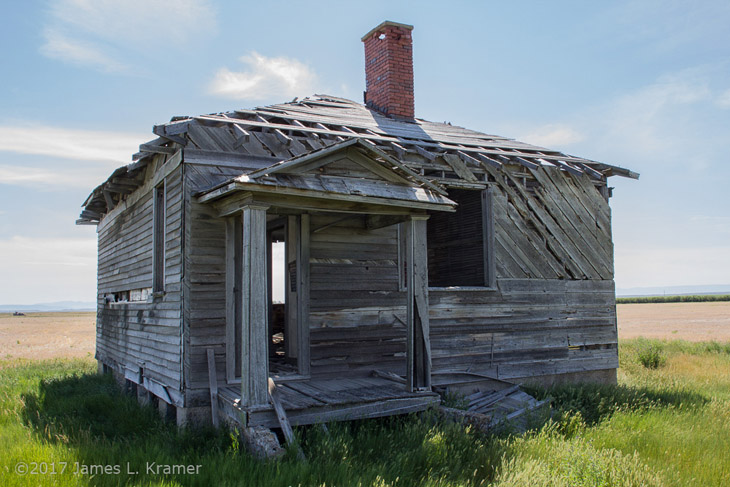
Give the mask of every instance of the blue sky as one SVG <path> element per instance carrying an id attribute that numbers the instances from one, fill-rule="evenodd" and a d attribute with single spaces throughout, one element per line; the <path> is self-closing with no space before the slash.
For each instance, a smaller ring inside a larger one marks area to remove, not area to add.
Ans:
<path id="1" fill-rule="evenodd" d="M 0 40 L 0 303 L 18 304 L 64 300 L 92 301 L 95 296 L 95 228 L 73 225 L 85 198 L 114 168 L 129 163 L 139 144 L 153 138 L 151 127 L 176 115 L 194 115 L 281 102 L 315 93 L 326 93 L 361 101 L 364 87 L 363 49 L 359 38 L 384 19 L 413 24 L 416 116 L 522 140 L 641 172 L 640 181 L 611 178 L 617 287 L 730 284 L 730 28 L 730 1 L 506 2 L 431 2 L 257 1 L 55 0 L 43 2 L 3 2 Z"/>

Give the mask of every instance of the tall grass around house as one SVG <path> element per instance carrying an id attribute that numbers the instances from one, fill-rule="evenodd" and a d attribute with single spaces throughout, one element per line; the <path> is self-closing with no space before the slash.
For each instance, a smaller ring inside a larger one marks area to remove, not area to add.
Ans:
<path id="1" fill-rule="evenodd" d="M 663 485 L 692 486 L 730 486 L 730 343 L 632 339 L 620 342 L 620 366 L 617 386 L 560 386 L 545 390 L 537 388 L 534 392 L 539 397 L 551 395 L 559 422 L 571 438 L 579 438 L 599 451 L 614 450 L 628 456 L 636 455 L 643 464 L 662 477 Z M 647 368 L 641 362 L 641 352 L 649 346 L 659 350 L 666 356 L 666 364 L 657 368 Z"/>
<path id="2" fill-rule="evenodd" d="M 259 461 L 241 449 L 235 430 L 180 430 L 161 419 L 152 407 L 139 407 L 135 399 L 123 395 L 110 377 L 95 375 L 95 363 L 89 360 L 19 361 L 0 362 L 0 485 L 113 485 L 422 486 L 656 486 L 730 486 L 730 344 L 631 340 L 620 342 L 620 367 L 617 385 L 565 385 L 530 391 L 539 398 L 552 397 L 553 419 L 524 434 L 487 435 L 459 424 L 446 422 L 427 412 L 423 414 L 299 428 L 295 431 L 308 461 L 300 462 L 293 450 L 277 460 Z M 641 364 L 640 351 L 649 345 L 660 349 L 667 361 L 659 368 L 648 368 Z M 199 466 L 195 473 L 148 470 L 147 465 Z M 46 473 L 18 473 L 18 465 L 46 465 Z M 120 472 L 90 471 L 97 466 L 118 467 Z"/>

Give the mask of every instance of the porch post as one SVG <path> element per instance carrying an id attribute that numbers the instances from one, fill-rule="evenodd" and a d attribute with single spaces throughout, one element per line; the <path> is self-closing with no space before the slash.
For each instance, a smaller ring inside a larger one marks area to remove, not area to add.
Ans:
<path id="1" fill-rule="evenodd" d="M 267 404 L 268 382 L 268 310 L 266 210 L 266 206 L 247 205 L 242 208 L 242 273 L 241 348 L 241 397 L 243 406 Z"/>
<path id="2" fill-rule="evenodd" d="M 298 284 L 297 317 L 298 321 L 297 328 L 297 357 L 299 373 L 303 375 L 310 375 L 310 333 L 309 324 L 310 300 L 310 215 L 305 213 L 300 216 L 299 227 L 300 232 L 298 250 Z"/>
<path id="3" fill-rule="evenodd" d="M 427 256 L 426 227 L 428 216 L 413 215 L 404 223 L 406 243 L 407 281 L 407 320 L 406 385 L 409 391 L 430 390 L 431 386 L 431 354 L 429 330 L 428 266 Z"/>

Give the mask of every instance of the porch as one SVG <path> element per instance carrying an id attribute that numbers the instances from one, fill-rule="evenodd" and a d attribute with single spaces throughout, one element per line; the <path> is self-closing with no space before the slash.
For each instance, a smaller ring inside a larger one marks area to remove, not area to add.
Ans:
<path id="1" fill-rule="evenodd" d="M 285 411 L 289 421 L 294 426 L 346 420 L 366 419 L 426 410 L 440 401 L 438 394 L 428 391 L 408 392 L 404 385 L 391 380 L 378 377 L 362 377 L 358 378 L 315 378 L 295 380 L 277 379 L 276 396 Z M 269 428 L 279 428 L 279 423 L 276 413 L 270 404 L 251 406 L 241 406 L 241 388 L 225 387 L 218 392 L 219 418 L 246 427 L 262 426 Z"/>

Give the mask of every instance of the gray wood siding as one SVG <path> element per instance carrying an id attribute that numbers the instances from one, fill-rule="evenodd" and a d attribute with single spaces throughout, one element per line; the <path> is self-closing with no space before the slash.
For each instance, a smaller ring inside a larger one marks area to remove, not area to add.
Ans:
<path id="1" fill-rule="evenodd" d="M 184 238 L 186 251 L 184 260 L 185 277 L 182 283 L 185 297 L 184 330 L 184 372 L 186 393 L 186 406 L 194 406 L 209 403 L 207 349 L 213 347 L 218 383 L 226 383 L 225 353 L 226 329 L 225 285 L 226 281 L 225 244 L 226 232 L 225 219 L 218 217 L 217 212 L 212 206 L 198 203 L 194 195 L 202 189 L 211 187 L 243 172 L 244 166 L 236 163 L 215 165 L 190 163 L 186 155 L 185 168 L 185 225 Z"/>
<path id="2" fill-rule="evenodd" d="M 138 371 L 143 368 L 143 376 L 175 391 L 181 390 L 181 282 L 182 273 L 181 240 L 182 174 L 178 156 L 169 156 L 170 164 L 160 167 L 166 156 L 158 156 L 146 182 L 103 220 L 98 231 L 98 283 L 97 358 L 121 371 Z M 166 186 L 165 199 L 166 214 L 165 223 L 164 295 L 153 299 L 120 303 L 106 303 L 104 297 L 108 294 L 152 287 L 153 272 L 152 213 L 154 185 L 164 176 Z"/>
<path id="3" fill-rule="evenodd" d="M 355 217 L 328 227 L 343 216 L 313 216 L 311 220 L 310 329 L 312 375 L 337 375 L 344 372 L 367 373 L 375 367 L 405 374 L 406 306 L 406 293 L 399 290 L 398 255 L 398 235 L 396 225 L 373 230 L 366 229 L 362 218 Z"/>
<path id="4" fill-rule="evenodd" d="M 577 176 L 550 167 L 540 167 L 535 169 L 509 170 L 502 172 L 494 171 L 492 175 L 494 180 L 492 198 L 495 232 L 495 250 L 497 278 L 565 279 L 570 280 L 613 280 L 613 249 L 611 237 L 611 221 L 609 205 L 586 175 Z"/>
<path id="5" fill-rule="evenodd" d="M 578 281 L 522 279 L 499 279 L 498 284 L 499 291 L 431 291 L 430 296 L 431 341 L 434 373 L 441 374 L 449 372 L 464 371 L 507 379 L 616 368 L 618 364 L 614 285 L 612 281 Z"/>

